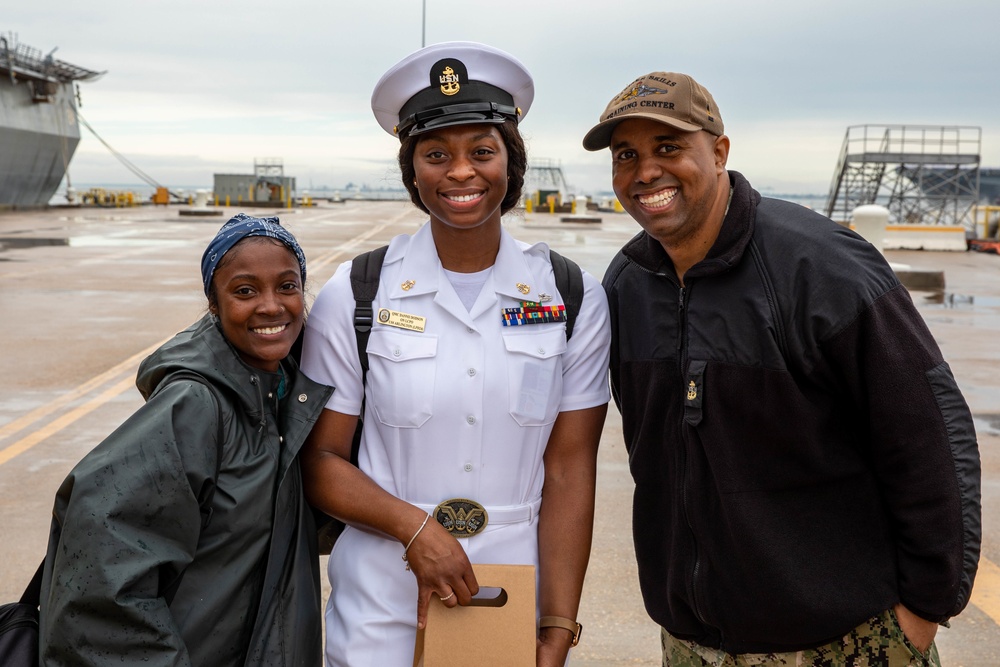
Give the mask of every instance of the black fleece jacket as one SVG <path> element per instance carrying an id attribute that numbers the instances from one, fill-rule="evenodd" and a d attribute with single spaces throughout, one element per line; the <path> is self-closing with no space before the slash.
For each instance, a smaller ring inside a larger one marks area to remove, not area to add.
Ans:
<path id="1" fill-rule="evenodd" d="M 649 615 L 675 636 L 734 653 L 799 650 L 829 642 L 899 601 L 927 620 L 942 621 L 960 612 L 967 604 L 978 561 L 981 536 L 979 455 L 971 414 L 929 330 L 882 255 L 860 236 L 801 206 L 761 197 L 738 172 L 730 172 L 734 193 L 721 233 L 707 257 L 687 271 L 682 288 L 662 246 L 643 231 L 622 248 L 605 275 L 613 328 L 611 378 L 635 483 L 633 529 L 642 592 Z"/>

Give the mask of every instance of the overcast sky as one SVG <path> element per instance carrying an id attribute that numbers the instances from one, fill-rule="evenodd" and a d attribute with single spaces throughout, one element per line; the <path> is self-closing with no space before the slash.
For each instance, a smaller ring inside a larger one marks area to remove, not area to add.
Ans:
<path id="1" fill-rule="evenodd" d="M 714 94 L 731 140 L 730 168 L 743 172 L 758 189 L 780 193 L 826 193 L 848 125 L 870 124 L 981 126 L 983 166 L 1000 166 L 1000 55 L 995 32 L 1000 24 L 998 0 L 952 0 L 946 3 L 917 0 L 707 0 L 681 3 L 669 0 L 552 0 L 426 0 L 426 44 L 454 40 L 481 41 L 513 53 L 535 76 L 536 98 L 521 127 L 532 158 L 558 159 L 569 183 L 585 193 L 611 189 L 609 152 L 588 153 L 580 142 L 612 97 L 637 76 L 656 70 L 690 73 Z M 250 173 L 255 157 L 282 157 L 286 175 L 297 177 L 299 190 L 363 182 L 375 187 L 399 183 L 393 161 L 398 142 L 380 129 L 370 111 L 371 88 L 386 69 L 421 46 L 423 0 L 307 1 L 132 0 L 7 0 L 0 16 L 0 33 L 14 32 L 20 41 L 75 65 L 108 72 L 97 82 L 81 84 L 82 115 L 107 142 L 164 185 L 211 187 L 213 173 Z M 82 139 L 69 171 L 75 185 L 139 182 L 83 127 Z"/>

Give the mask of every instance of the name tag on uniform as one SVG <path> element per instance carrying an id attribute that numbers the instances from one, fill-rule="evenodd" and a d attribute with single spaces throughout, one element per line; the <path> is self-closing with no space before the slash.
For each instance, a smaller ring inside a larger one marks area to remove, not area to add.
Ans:
<path id="1" fill-rule="evenodd" d="M 417 332 L 425 332 L 426 317 L 424 317 L 391 310 L 384 308 L 378 310 L 377 321 L 381 324 L 394 327 Z"/>
<path id="2" fill-rule="evenodd" d="M 520 308 L 504 308 L 502 314 L 502 326 L 517 326 L 553 322 L 566 322 L 567 318 L 564 305 L 545 306 L 532 302 L 523 302 Z"/>

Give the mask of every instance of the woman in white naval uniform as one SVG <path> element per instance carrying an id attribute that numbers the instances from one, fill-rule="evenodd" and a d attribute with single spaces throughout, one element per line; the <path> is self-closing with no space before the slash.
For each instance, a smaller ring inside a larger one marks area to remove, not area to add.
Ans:
<path id="1" fill-rule="evenodd" d="M 364 385 L 353 323 L 354 303 L 346 262 L 323 288 L 308 318 L 302 365 L 307 376 L 336 388 L 309 441 L 304 458 L 307 494 L 315 505 L 350 524 L 335 545 L 328 564 L 332 593 L 326 609 L 326 651 L 329 665 L 395 667 L 411 664 L 416 630 L 424 625 L 431 594 L 449 606 L 468 603 L 479 588 L 470 562 L 536 565 L 540 626 L 536 665 L 563 665 L 579 633 L 576 617 L 591 545 L 597 448 L 610 396 L 606 376 L 610 335 L 606 299 L 598 281 L 585 273 L 583 304 L 568 342 L 547 246 L 517 242 L 501 227 L 501 214 L 518 204 L 527 158 L 516 124 L 529 108 L 534 88 L 527 70 L 510 55 L 477 43 L 437 44 L 412 54 L 387 72 L 375 89 L 371 104 L 382 127 L 401 138 L 399 162 L 412 201 L 431 217 L 415 234 L 393 238 L 384 261 L 373 309 L 378 314 L 367 347 L 370 367 Z M 460 502 L 441 512 L 450 499 L 468 499 L 483 507 L 488 521 L 480 530 L 457 521 L 450 532 L 434 518 L 476 510 Z M 365 392 L 365 415 L 358 469 L 349 463 L 352 438 Z M 513 327 L 511 320 L 534 308 L 532 324 Z"/>

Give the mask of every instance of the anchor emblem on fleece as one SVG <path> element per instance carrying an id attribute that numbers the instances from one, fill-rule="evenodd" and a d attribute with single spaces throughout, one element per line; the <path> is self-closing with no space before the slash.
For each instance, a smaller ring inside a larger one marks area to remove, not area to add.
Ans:
<path id="1" fill-rule="evenodd" d="M 692 379 L 689 383 L 687 393 L 687 397 L 686 395 L 687 400 L 692 401 L 697 398 L 697 389 L 696 384 Z"/>

